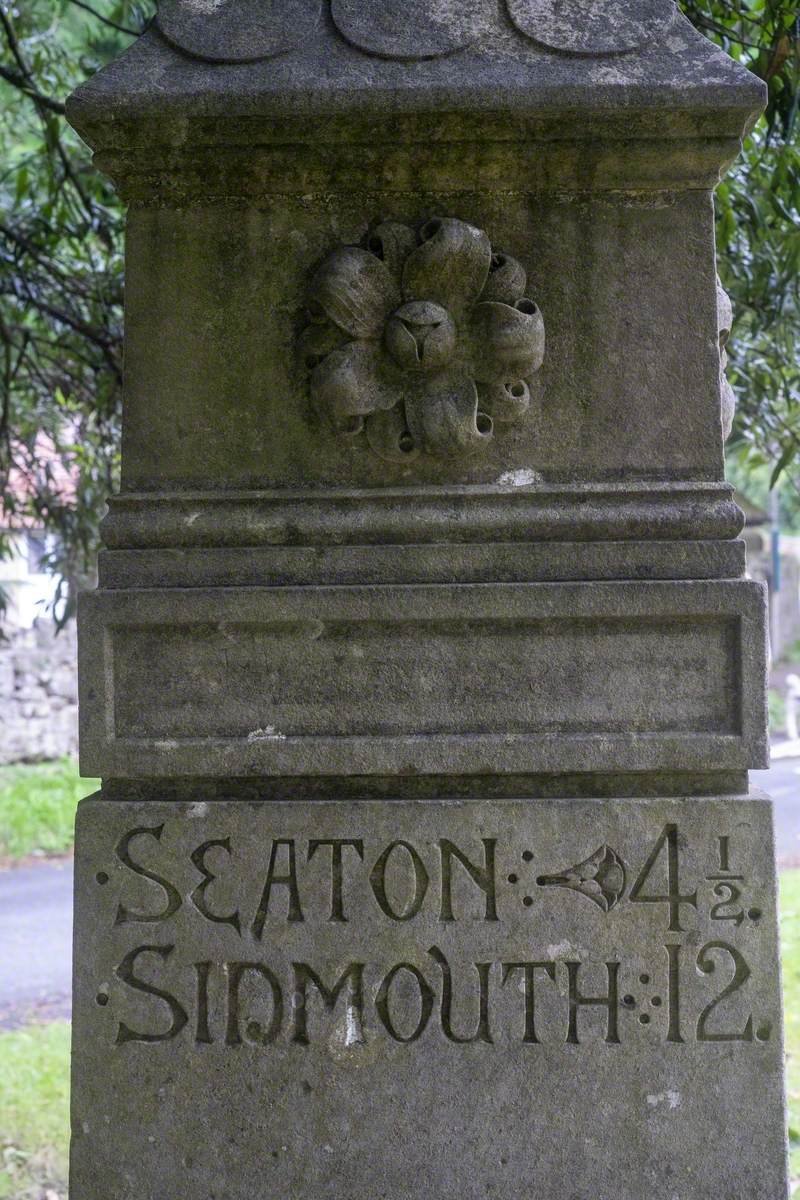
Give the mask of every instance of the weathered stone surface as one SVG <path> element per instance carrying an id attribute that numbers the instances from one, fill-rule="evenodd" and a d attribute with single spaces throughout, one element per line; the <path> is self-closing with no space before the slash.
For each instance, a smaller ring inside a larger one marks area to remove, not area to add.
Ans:
<path id="1" fill-rule="evenodd" d="M 187 180 L 175 178 L 176 168 L 190 165 L 195 146 L 207 149 L 210 131 L 228 146 L 224 161 L 216 158 L 214 175 L 205 172 L 199 192 L 208 195 L 221 173 L 232 190 L 245 188 L 265 145 L 280 146 L 287 128 L 302 139 L 302 148 L 286 146 L 284 161 L 310 166 L 312 144 L 325 145 L 329 171 L 359 161 L 372 172 L 403 145 L 405 153 L 427 164 L 452 165 L 458 191 L 476 185 L 476 165 L 488 166 L 499 150 L 493 138 L 516 143 L 512 160 L 526 141 L 548 130 L 563 140 L 526 158 L 528 171 L 543 165 L 594 188 L 599 182 L 595 165 L 612 155 L 618 179 L 663 156 L 665 138 L 681 138 L 662 171 L 693 160 L 697 171 L 705 153 L 697 137 L 722 139 L 704 149 L 714 156 L 736 156 L 741 125 L 763 105 L 764 85 L 702 37 L 679 13 L 635 52 L 611 59 L 567 55 L 540 45 L 518 31 L 495 0 L 448 6 L 458 18 L 444 35 L 450 40 L 473 16 L 480 34 L 466 49 L 420 64 L 362 52 L 325 21 L 291 54 L 280 55 L 268 64 L 230 65 L 188 61 L 153 30 L 109 68 L 81 87 L 70 101 L 69 116 L 130 194 L 157 186 L 185 188 Z M 641 27 L 642 0 L 622 0 L 614 26 Z M 361 3 L 358 23 L 362 29 L 374 28 L 389 6 Z M 415 3 L 411 12 L 429 26 L 435 6 Z M 588 25 L 585 10 L 574 22 L 575 40 Z M 143 121 L 151 125 L 146 141 L 136 135 Z M 576 156 L 569 148 L 570 137 L 583 142 Z M 418 47 L 425 48 L 425 31 L 417 25 Z M 357 154 L 348 154 L 347 143 L 358 140 Z M 293 189 L 302 190 L 305 181 L 295 175 Z M 715 182 L 706 159 L 708 187 Z M 215 36 L 212 16 L 206 29 Z M 495 188 L 508 182 L 496 176 Z M 328 148 L 336 138 L 336 156 Z M 169 148 L 168 164 L 160 155 Z"/>
<path id="2" fill-rule="evenodd" d="M 282 0 L 264 5 L 264 0 L 160 0 L 156 19 L 158 28 L 171 43 L 187 53 L 212 62 L 246 62 L 259 61 L 285 52 L 302 43 L 323 22 L 322 0 Z"/>
<path id="3" fill-rule="evenodd" d="M 744 571 L 744 541 L 739 539 L 722 542 L 697 541 L 648 543 L 632 542 L 560 543 L 498 542 L 470 545 L 447 544 L 332 547 L 306 546 L 266 548 L 222 547 L 105 551 L 100 555 L 100 582 L 105 589 L 140 588 L 196 586 L 289 586 L 313 583 L 333 585 L 386 583 L 417 584 L 446 583 L 597 581 L 626 577 L 633 580 L 738 578 Z"/>
<path id="4" fill-rule="evenodd" d="M 577 0 L 508 0 L 509 12 L 520 31 L 546 46 L 571 53 L 601 56 L 632 51 L 662 34 L 676 18 L 676 7 L 671 0 L 641 0 L 635 5 L 621 5 L 618 0 L 597 0 L 590 6 Z"/>
<path id="5" fill-rule="evenodd" d="M 727 312 L 718 298 L 711 193 L 763 102 L 763 84 L 701 38 L 667 0 L 432 0 L 331 0 L 273 4 L 164 0 L 157 27 L 70 100 L 69 115 L 131 205 L 126 276 L 126 394 L 121 492 L 104 523 L 100 591 L 82 603 L 82 766 L 104 778 L 102 796 L 82 805 L 78 822 L 73 1177 L 74 1200 L 253 1200 L 402 1200 L 533 1196 L 585 1200 L 786 1200 L 781 1043 L 770 816 L 767 802 L 747 798 L 747 770 L 766 763 L 764 602 L 744 573 L 740 515 L 722 475 L 730 396 L 722 373 Z"/>
<path id="6" fill-rule="evenodd" d="M 344 38 L 358 48 L 381 57 L 413 60 L 435 58 L 466 47 L 487 27 L 481 4 L 464 5 L 456 0 L 376 0 L 367 7 L 358 0 L 332 0 L 331 11 L 335 25 Z"/>
<path id="7" fill-rule="evenodd" d="M 400 206 L 390 191 L 342 196 L 332 212 L 328 194 L 262 198 L 257 209 L 199 208 L 188 222 L 182 209 L 140 208 L 130 215 L 127 290 L 127 379 L 123 479 L 124 491 L 231 489 L 396 488 L 478 485 L 489 487 L 523 470 L 543 484 L 717 481 L 723 477 L 718 316 L 712 213 L 707 195 L 595 198 L 530 196 L 465 195 L 441 208 L 424 200 Z M 544 365 L 532 376 L 529 412 L 468 458 L 406 455 L 388 463 L 362 438 L 334 438 L 328 418 L 314 413 L 305 370 L 297 360 L 297 333 L 306 325 L 307 286 L 315 268 L 340 241 L 359 243 L 382 212 L 418 225 L 441 210 L 492 234 L 492 243 L 523 264 L 548 333 Z M 151 404 L 168 379 L 169 404 Z M 192 431 L 202 432 L 203 452 L 198 455 Z"/>
<path id="8" fill-rule="evenodd" d="M 88 774 L 126 778 L 178 775 L 398 775 L 398 787 L 415 774 L 478 776 L 567 771 L 737 770 L 766 764 L 764 592 L 758 583 L 728 581 L 719 583 L 435 586 L 414 588 L 337 588 L 120 591 L 86 597 L 82 612 L 82 767 Z"/>
<path id="9" fill-rule="evenodd" d="M 770 808 L 762 798 L 500 803 L 146 803 L 84 801 L 78 819 L 76 942 L 72 1193 L 82 1199 L 252 1200 L 253 1196 L 384 1198 L 560 1196 L 622 1200 L 780 1200 L 785 1196 L 781 1026 Z"/>

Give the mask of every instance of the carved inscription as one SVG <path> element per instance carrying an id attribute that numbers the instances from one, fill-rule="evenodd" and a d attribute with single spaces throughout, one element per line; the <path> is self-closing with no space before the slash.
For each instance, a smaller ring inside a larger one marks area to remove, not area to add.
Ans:
<path id="1" fill-rule="evenodd" d="M 126 943 L 113 968 L 113 981 L 99 984 L 95 1000 L 113 1022 L 114 1045 L 156 1045 L 189 1038 L 198 1046 L 308 1047 L 333 1035 L 349 1050 L 379 1037 L 407 1047 L 436 1036 L 455 1046 L 512 1042 L 525 1046 L 598 1042 L 613 1048 L 639 1035 L 668 1043 L 763 1043 L 771 1040 L 772 1020 L 754 1002 L 748 940 L 757 936 L 763 909 L 751 901 L 742 832 L 713 835 L 704 859 L 710 866 L 704 878 L 692 878 L 686 866 L 686 840 L 678 823 L 662 825 L 636 857 L 607 843 L 558 870 L 509 836 L 371 839 L 360 829 L 341 837 L 272 836 L 259 846 L 260 874 L 233 833 L 182 844 L 182 860 L 167 852 L 168 822 L 132 824 L 109 848 L 109 859 L 93 878 L 98 889 L 114 888 L 111 929 Z M 618 922 L 614 945 L 625 946 L 625 922 L 645 923 L 651 935 L 647 960 L 551 941 L 537 933 L 560 915 L 568 930 L 575 905 L 605 929 Z M 208 943 L 206 954 L 184 954 L 180 941 L 190 923 L 193 945 Z M 477 953 L 464 954 L 464 931 Z M 702 925 L 720 934 L 700 936 Z"/>

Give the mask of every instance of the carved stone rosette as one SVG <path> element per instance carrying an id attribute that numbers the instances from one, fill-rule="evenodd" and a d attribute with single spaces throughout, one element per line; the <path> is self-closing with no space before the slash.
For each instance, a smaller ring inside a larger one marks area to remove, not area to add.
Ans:
<path id="1" fill-rule="evenodd" d="M 504 253 L 493 253 L 487 233 L 455 218 L 433 218 L 417 231 L 399 222 L 387 221 L 373 229 L 364 246 L 341 246 L 330 252 L 313 273 L 308 287 L 309 324 L 300 337 L 300 356 L 309 375 L 313 404 L 339 435 L 352 438 L 364 434 L 371 448 L 383 458 L 397 462 L 410 461 L 422 454 L 440 457 L 462 457 L 482 450 L 494 436 L 495 426 L 520 422 L 530 407 L 530 379 L 542 365 L 545 348 L 544 322 L 538 306 L 526 296 L 527 276 L 522 264 Z"/>

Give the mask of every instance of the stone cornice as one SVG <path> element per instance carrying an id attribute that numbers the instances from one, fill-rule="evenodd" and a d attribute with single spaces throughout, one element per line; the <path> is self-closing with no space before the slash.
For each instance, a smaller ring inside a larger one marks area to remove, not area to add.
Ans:
<path id="1" fill-rule="evenodd" d="M 404 183 L 447 188 L 469 160 L 483 187 L 570 188 L 712 186 L 737 151 L 742 133 L 763 107 L 764 85 L 676 17 L 662 36 L 633 52 L 605 58 L 558 52 L 521 36 L 508 19 L 467 47 L 443 57 L 416 62 L 379 58 L 349 44 L 326 22 L 298 44 L 266 62 L 210 63 L 177 52 L 154 28 L 117 61 L 78 89 L 68 102 L 68 118 L 97 153 L 97 165 L 109 173 L 132 201 L 150 198 L 169 203 L 209 192 L 218 197 L 348 186 Z"/>

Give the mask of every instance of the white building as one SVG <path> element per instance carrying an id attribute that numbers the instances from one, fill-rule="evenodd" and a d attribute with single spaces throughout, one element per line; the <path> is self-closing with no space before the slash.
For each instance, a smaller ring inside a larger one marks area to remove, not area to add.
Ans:
<path id="1" fill-rule="evenodd" d="M 10 545 L 7 554 L 0 558 L 0 588 L 5 594 L 6 608 L 2 618 L 3 627 L 30 629 L 37 618 L 51 619 L 56 595 L 57 579 L 45 570 L 43 563 L 47 553 L 53 549 L 52 539 L 41 529 L 30 528 L 10 534 Z"/>

